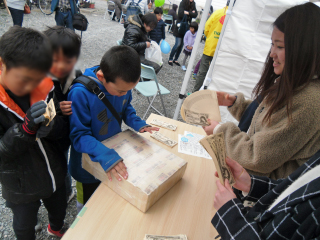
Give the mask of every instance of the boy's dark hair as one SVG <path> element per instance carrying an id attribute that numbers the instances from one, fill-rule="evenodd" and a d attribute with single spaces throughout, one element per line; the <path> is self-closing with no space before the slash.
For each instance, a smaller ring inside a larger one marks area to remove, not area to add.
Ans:
<path id="1" fill-rule="evenodd" d="M 157 6 L 154 10 L 154 14 L 163 14 L 163 12 L 162 8 L 158 7 Z"/>
<path id="2" fill-rule="evenodd" d="M 120 78 L 124 81 L 128 83 L 136 83 L 140 79 L 141 71 L 141 67 L 139 54 L 132 48 L 128 46 L 120 45 L 122 46 L 115 46 L 110 49 L 106 52 L 102 58 L 100 65 L 101 70 L 107 82 L 111 82 L 115 84 L 116 78 Z"/>
<path id="3" fill-rule="evenodd" d="M 8 70 L 15 67 L 25 67 L 46 72 L 51 68 L 52 62 L 52 50 L 50 42 L 46 36 L 36 30 L 29 28 L 24 28 L 19 26 L 15 26 L 10 28 L 7 32 L 3 34 L 0 40 L 0 56 L 3 62 Z"/>
<path id="4" fill-rule="evenodd" d="M 81 39 L 79 35 L 77 34 L 72 30 L 71 29 L 60 26 L 56 26 L 52 27 L 49 27 L 44 33 L 49 39 L 52 45 L 53 52 L 57 52 L 61 49 L 63 53 L 66 57 L 71 58 L 75 57 L 78 58 L 80 54 L 81 44 Z"/>
<path id="5" fill-rule="evenodd" d="M 198 30 L 198 23 L 196 22 L 191 22 L 190 27 L 194 28 L 195 32 L 199 31 Z"/>
<path id="6" fill-rule="evenodd" d="M 148 14 L 143 15 L 141 19 L 143 23 L 144 23 L 152 29 L 154 29 L 157 25 L 158 21 L 156 15 L 153 13 L 146 13 Z"/>

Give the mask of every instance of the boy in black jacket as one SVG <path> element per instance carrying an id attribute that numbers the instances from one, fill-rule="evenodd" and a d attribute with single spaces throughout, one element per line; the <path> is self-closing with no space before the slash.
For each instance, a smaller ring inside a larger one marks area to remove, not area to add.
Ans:
<path id="1" fill-rule="evenodd" d="M 81 44 L 81 40 L 80 36 L 70 29 L 60 26 L 55 26 L 47 29 L 44 33 L 49 39 L 51 43 L 53 51 L 53 62 L 50 71 L 49 77 L 51 77 L 54 84 L 54 94 L 56 98 L 59 103 L 62 113 L 69 126 L 69 118 L 68 116 L 72 114 L 71 106 L 72 102 L 67 100 L 69 89 L 74 79 L 82 74 L 80 70 L 76 70 L 75 66 L 78 60 L 80 54 Z M 70 174 L 67 172 L 66 183 L 66 188 L 67 200 L 68 202 L 73 198 L 75 194 L 71 187 L 72 183 Z M 63 148 L 66 159 L 68 159 L 68 153 L 70 145 L 69 130 L 65 138 L 60 140 L 61 147 Z"/>
<path id="2" fill-rule="evenodd" d="M 2 193 L 7 205 L 13 212 L 13 228 L 18 240 L 24 240 L 35 239 L 35 226 L 37 222 L 37 216 L 41 198 L 48 212 L 49 219 L 48 234 L 62 237 L 65 231 L 64 220 L 66 212 L 66 198 L 65 179 L 67 167 L 65 158 L 59 142 L 67 132 L 67 123 L 62 117 L 58 104 L 55 103 L 57 114 L 48 126 L 44 124 L 46 107 L 45 101 L 49 101 L 52 97 L 53 84 L 51 79 L 45 77 L 52 64 L 52 54 L 51 45 L 46 36 L 35 30 L 18 27 L 13 27 L 0 38 L 0 150 L 0 181 L 2 185 Z"/>

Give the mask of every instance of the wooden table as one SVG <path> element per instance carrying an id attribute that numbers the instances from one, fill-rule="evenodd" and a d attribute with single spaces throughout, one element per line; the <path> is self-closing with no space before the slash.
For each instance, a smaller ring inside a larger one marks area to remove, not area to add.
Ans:
<path id="1" fill-rule="evenodd" d="M 182 179 L 145 213 L 142 212 L 115 193 L 105 185 L 101 184 L 87 203 L 63 238 L 63 240 L 98 240 L 102 239 L 107 240 L 143 240 L 145 234 L 170 235 L 186 234 L 189 240 L 208 240 L 213 239 L 217 234 L 216 229 L 211 225 L 211 220 L 215 213 L 213 205 L 214 195 L 216 189 L 214 173 L 215 169 L 213 161 L 208 159 L 196 157 L 180 153 L 178 153 L 178 147 L 171 148 L 164 145 L 151 138 L 149 133 L 143 133 L 143 136 L 156 143 L 184 159 L 189 163 Z M 178 139 L 178 134 L 184 134 L 184 130 L 205 135 L 203 129 L 180 122 L 164 117 L 153 114 L 148 118 L 147 123 L 151 122 L 154 118 L 171 123 L 175 123 L 178 127 L 175 132 L 161 128 L 160 132 L 169 137 L 176 140 Z"/>

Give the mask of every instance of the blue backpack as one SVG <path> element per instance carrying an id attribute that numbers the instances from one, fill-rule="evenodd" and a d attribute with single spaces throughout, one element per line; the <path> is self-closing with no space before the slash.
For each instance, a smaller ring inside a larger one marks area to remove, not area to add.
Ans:
<path id="1" fill-rule="evenodd" d="M 138 3 L 135 3 L 134 0 L 131 0 L 131 1 L 127 8 L 126 16 L 125 21 L 127 21 L 128 17 L 132 15 L 136 15 L 142 13 L 139 4 L 142 0 L 139 0 Z"/>

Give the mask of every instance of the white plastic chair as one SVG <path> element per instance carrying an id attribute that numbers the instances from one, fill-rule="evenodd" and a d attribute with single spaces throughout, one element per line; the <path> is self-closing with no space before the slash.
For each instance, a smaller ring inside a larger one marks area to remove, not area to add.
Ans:
<path id="1" fill-rule="evenodd" d="M 162 105 L 164 111 L 164 116 L 166 116 L 166 111 L 163 100 L 162 95 L 165 95 L 170 94 L 170 91 L 164 87 L 160 84 L 158 82 L 154 68 L 151 67 L 143 64 L 141 64 L 141 76 L 142 82 L 140 82 L 136 85 L 135 89 L 148 99 L 149 105 L 142 119 L 146 119 L 145 118 L 150 108 L 154 109 L 156 112 L 163 116 L 163 114 L 159 111 L 152 105 L 157 96 L 160 96 L 160 98 Z M 149 80 L 151 81 L 143 81 L 143 78 L 149 79 L 153 79 L 155 81 Z M 153 97 L 151 101 L 150 101 L 149 97 Z"/>

